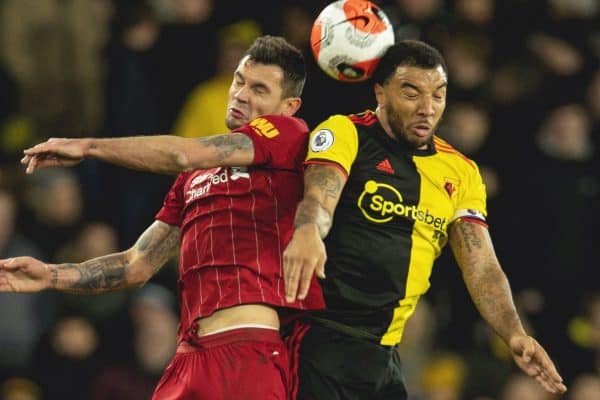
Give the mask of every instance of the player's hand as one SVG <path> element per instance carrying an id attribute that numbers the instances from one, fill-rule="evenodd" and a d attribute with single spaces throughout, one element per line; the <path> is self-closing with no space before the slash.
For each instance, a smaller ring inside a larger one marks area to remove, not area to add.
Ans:
<path id="1" fill-rule="evenodd" d="M 36 169 L 54 167 L 70 167 L 75 165 L 82 161 L 85 157 L 85 152 L 88 145 L 87 141 L 83 139 L 66 139 L 50 138 L 50 139 L 25 150 L 24 151 L 25 156 L 21 159 L 21 163 L 26 165 L 26 174 L 32 174 Z"/>
<path id="2" fill-rule="evenodd" d="M 512 337 L 509 342 L 513 357 L 517 365 L 528 375 L 534 378 L 547 391 L 554 394 L 563 394 L 567 389 L 563 382 L 563 380 L 552 361 L 545 350 L 533 337 L 525 335 L 518 335 Z"/>
<path id="3" fill-rule="evenodd" d="M 303 300 L 307 295 L 313 275 L 316 274 L 320 279 L 325 279 L 324 267 L 326 259 L 326 253 L 325 246 L 319 234 L 317 225 L 312 224 L 305 224 L 296 229 L 292 239 L 283 253 L 283 268 L 285 284 L 286 302 L 292 302 L 296 300 Z"/>
<path id="4" fill-rule="evenodd" d="M 50 268 L 44 263 L 32 257 L 18 257 L 7 259 L 0 259 L 0 292 L 36 292 L 48 288 L 50 284 L 51 276 Z"/>

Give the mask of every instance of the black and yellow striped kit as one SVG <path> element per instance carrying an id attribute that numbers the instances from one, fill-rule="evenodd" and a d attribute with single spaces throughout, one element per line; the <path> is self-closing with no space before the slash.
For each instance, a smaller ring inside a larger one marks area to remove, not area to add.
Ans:
<path id="1" fill-rule="evenodd" d="M 419 299 L 428 289 L 434 261 L 440 254 L 447 241 L 448 225 L 458 218 L 470 218 L 485 221 L 486 209 L 485 189 L 477 165 L 435 135 L 432 146 L 425 150 L 417 150 L 392 139 L 383 129 L 373 111 L 368 111 L 355 115 L 334 115 L 317 126 L 311 134 L 307 163 L 334 163 L 349 176 L 335 213 L 333 227 L 325 241 L 327 249 L 326 279 L 322 282 L 327 308 L 319 317 L 368 333 L 382 345 L 394 345 L 400 342 L 406 320 L 412 314 Z"/>

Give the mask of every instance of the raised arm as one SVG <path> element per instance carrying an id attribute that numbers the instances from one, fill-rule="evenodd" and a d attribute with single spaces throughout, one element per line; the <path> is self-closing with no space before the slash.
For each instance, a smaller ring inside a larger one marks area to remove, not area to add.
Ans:
<path id="1" fill-rule="evenodd" d="M 174 253 L 178 247 L 179 241 L 179 228 L 156 220 L 140 237 L 134 245 L 126 251 L 95 258 L 81 263 L 46 264 L 31 257 L 18 257 L 10 259 L 0 260 L 0 292 L 33 292 L 47 289 L 51 289 L 73 293 L 90 294 L 117 290 L 125 288 L 142 286 L 163 266 Z"/>
<path id="2" fill-rule="evenodd" d="M 119 138 L 108 138 L 50 139 L 24 151 L 25 155 L 21 162 L 27 166 L 26 172 L 30 174 L 39 168 L 73 166 L 88 157 L 136 170 L 167 174 L 175 174 L 185 171 L 223 166 L 242 166 L 251 164 L 254 157 L 254 148 L 252 140 L 243 133 L 229 133 L 201 138 L 184 138 L 172 135 L 138 136 Z"/>
<path id="3" fill-rule="evenodd" d="M 312 277 L 314 273 L 321 278 L 325 278 L 324 267 L 326 256 L 325 247 L 322 240 L 327 234 L 331 226 L 335 209 L 339 201 L 342 190 L 347 180 L 347 176 L 337 167 L 332 165 L 312 164 L 307 167 L 304 176 L 304 196 L 297 209 L 294 225 L 295 229 L 293 237 L 283 254 L 283 266 L 286 291 L 286 301 L 293 302 L 296 298 L 301 300 L 306 297 Z"/>
<path id="4" fill-rule="evenodd" d="M 461 271 L 464 282 L 473 301 L 480 314 L 511 349 L 515 362 L 525 373 L 534 378 L 548 391 L 552 393 L 562 393 L 567 390 L 554 364 L 544 349 L 535 339 L 526 333 L 516 310 L 508 280 L 499 263 L 487 228 L 477 223 L 458 220 L 451 224 L 449 232 L 449 243 Z"/>

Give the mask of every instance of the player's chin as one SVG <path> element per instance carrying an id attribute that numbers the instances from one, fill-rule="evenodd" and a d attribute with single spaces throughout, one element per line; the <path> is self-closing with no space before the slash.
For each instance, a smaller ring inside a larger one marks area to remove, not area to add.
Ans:
<path id="1" fill-rule="evenodd" d="M 232 130 L 240 127 L 248 123 L 249 122 L 247 118 L 243 117 L 237 117 L 230 115 L 228 115 L 225 120 L 226 125 L 228 129 Z"/>

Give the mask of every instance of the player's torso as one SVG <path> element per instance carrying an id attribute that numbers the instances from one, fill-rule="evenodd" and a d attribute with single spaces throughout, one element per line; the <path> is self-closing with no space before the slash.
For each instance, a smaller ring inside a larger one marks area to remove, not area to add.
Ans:
<path id="1" fill-rule="evenodd" d="M 302 193 L 302 177 L 300 171 L 270 169 L 255 167 L 219 168 L 195 171 L 189 174 L 183 187 L 184 208 L 181 227 L 182 237 L 181 250 L 183 273 L 188 269 L 209 266 L 241 264 L 250 262 L 253 266 L 266 258 L 278 256 L 272 250 L 290 239 L 294 214 Z"/>
<path id="2" fill-rule="evenodd" d="M 341 320 L 378 334 L 390 332 L 397 336 L 405 320 L 412 312 L 420 295 L 427 291 L 434 261 L 446 243 L 448 225 L 456 211 L 458 194 L 461 189 L 461 166 L 456 163 L 456 154 L 445 153 L 446 144 L 436 139 L 435 149 L 416 151 L 402 146 L 388 137 L 379 124 L 376 122 L 368 126 L 357 124 L 358 136 L 358 151 L 337 209 L 332 230 L 326 239 L 328 255 L 327 278 L 322 284 L 328 309 L 335 311 L 335 319 L 342 315 Z"/>

